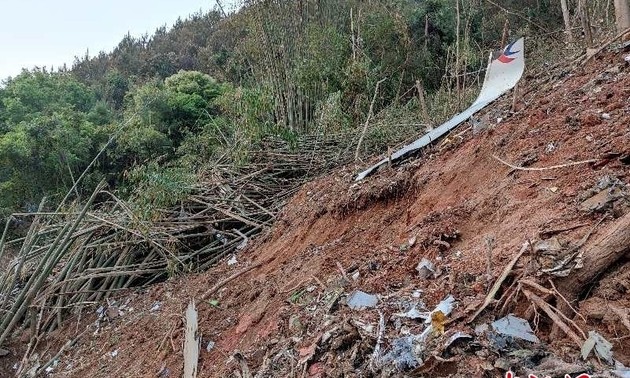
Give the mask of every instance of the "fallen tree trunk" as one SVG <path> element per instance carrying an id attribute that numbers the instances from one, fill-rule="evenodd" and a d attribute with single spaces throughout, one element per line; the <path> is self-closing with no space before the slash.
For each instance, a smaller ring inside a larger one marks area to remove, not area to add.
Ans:
<path id="1" fill-rule="evenodd" d="M 583 268 L 558 281 L 558 288 L 566 297 L 571 302 L 576 300 L 580 294 L 584 292 L 590 285 L 594 284 L 596 279 L 620 259 L 630 252 L 630 212 L 616 221 L 605 235 L 598 239 L 594 245 L 583 254 Z"/>

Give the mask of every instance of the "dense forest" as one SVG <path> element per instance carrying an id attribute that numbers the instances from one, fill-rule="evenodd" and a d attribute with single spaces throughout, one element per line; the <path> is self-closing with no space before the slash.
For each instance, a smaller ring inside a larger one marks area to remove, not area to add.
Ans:
<path id="1" fill-rule="evenodd" d="M 45 196 L 52 204 L 70 190 L 79 198 L 103 179 L 129 199 L 144 196 L 164 207 L 175 203 L 186 187 L 221 155 L 236 164 L 247 164 L 248 150 L 267 138 L 278 138 L 289 142 L 305 135 L 344 133 L 356 136 L 371 112 L 375 121 L 368 134 L 376 145 L 387 146 L 412 133 L 417 134 L 466 105 L 481 83 L 488 53 L 517 36 L 527 36 L 533 62 L 551 63 L 553 50 L 582 48 L 614 27 L 615 13 L 610 1 L 569 1 L 565 19 L 560 0 L 375 0 L 371 1 L 299 0 L 245 1 L 238 11 L 227 15 L 220 9 L 204 14 L 194 14 L 170 27 L 162 27 L 149 36 L 126 36 L 113 51 L 78 57 L 71 68 L 26 70 L 0 86 L 0 211 L 4 217 L 14 211 L 35 211 Z M 371 153 L 367 148 L 359 151 L 362 156 Z"/>

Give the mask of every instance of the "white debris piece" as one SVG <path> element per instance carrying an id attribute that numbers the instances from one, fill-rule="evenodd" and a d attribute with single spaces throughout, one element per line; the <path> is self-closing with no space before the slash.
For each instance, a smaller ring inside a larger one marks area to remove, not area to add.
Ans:
<path id="1" fill-rule="evenodd" d="M 230 266 L 237 264 L 237 260 L 236 255 L 232 255 L 232 256 L 228 261 L 227 263 L 229 267 Z"/>
<path id="2" fill-rule="evenodd" d="M 417 266 L 416 269 L 418 272 L 420 278 L 423 279 L 427 279 L 433 277 L 435 274 L 435 268 L 433 263 L 425 258 L 423 258 Z"/>
<path id="3" fill-rule="evenodd" d="M 346 302 L 349 307 L 355 310 L 360 310 L 366 308 L 371 308 L 376 306 L 378 302 L 378 297 L 374 296 L 376 295 L 369 294 L 359 290 L 356 290 L 350 294 L 347 298 Z"/>
<path id="4" fill-rule="evenodd" d="M 511 314 L 503 318 L 499 319 L 492 323 L 492 326 L 495 331 L 500 334 L 536 343 L 541 342 L 534 334 L 527 320 L 511 315 Z"/>
<path id="5" fill-rule="evenodd" d="M 395 314 L 395 316 L 408 318 L 411 319 L 421 319 L 419 318 L 425 319 L 427 313 L 418 311 L 416 306 L 415 305 L 408 311 L 403 313 L 399 313 Z"/>
<path id="6" fill-rule="evenodd" d="M 615 369 L 611 371 L 616 376 L 617 376 L 621 378 L 630 378 L 630 368 L 625 367 L 621 362 L 617 361 L 615 361 Z"/>
<path id="7" fill-rule="evenodd" d="M 613 363 L 612 344 L 609 342 L 602 336 L 598 333 L 594 331 L 589 331 L 589 338 L 585 342 L 582 347 L 581 353 L 583 359 L 586 359 L 594 348 L 598 356 L 610 363 Z"/>
<path id="8" fill-rule="evenodd" d="M 155 301 L 150 309 L 150 312 L 155 312 L 160 310 L 161 306 L 161 302 L 157 301 L 156 302 Z"/>

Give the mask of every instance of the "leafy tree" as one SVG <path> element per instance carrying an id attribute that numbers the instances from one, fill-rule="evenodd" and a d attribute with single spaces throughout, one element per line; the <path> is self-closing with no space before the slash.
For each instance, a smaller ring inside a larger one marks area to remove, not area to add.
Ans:
<path id="1" fill-rule="evenodd" d="M 198 134 L 211 119 L 218 114 L 213 101 L 223 92 L 223 86 L 208 75 L 195 71 L 181 71 L 163 81 L 156 80 L 137 87 L 130 92 L 125 112 L 127 121 L 127 125 L 117 141 L 116 149 L 110 153 L 110 157 L 116 161 L 115 165 L 122 170 L 127 169 L 138 163 L 144 163 L 159 157 L 168 161 L 176 157 L 177 148 L 181 145 L 186 136 Z"/>
<path id="2" fill-rule="evenodd" d="M 95 93 L 68 74 L 52 73 L 37 70 L 25 72 L 13 79 L 9 80 L 0 93 L 2 104 L 0 108 L 0 122 L 3 126 L 0 137 L 0 207 L 4 213 L 19 208 L 36 206 L 44 195 L 54 195 L 66 190 L 73 184 L 73 177 L 87 165 L 94 155 L 97 147 L 104 139 L 107 124 L 111 121 L 111 115 L 106 106 L 96 101 Z"/>

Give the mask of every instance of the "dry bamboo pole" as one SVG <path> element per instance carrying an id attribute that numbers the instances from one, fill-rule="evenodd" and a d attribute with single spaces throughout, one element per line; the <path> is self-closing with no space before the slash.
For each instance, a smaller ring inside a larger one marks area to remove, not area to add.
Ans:
<path id="1" fill-rule="evenodd" d="M 461 18 L 460 13 L 460 0 L 456 0 L 456 28 L 455 65 L 456 92 L 457 96 L 457 111 L 459 111 L 461 107 L 461 92 L 459 72 L 460 70 L 460 22 Z"/>
<path id="2" fill-rule="evenodd" d="M 63 255 L 63 247 L 67 248 L 68 240 L 77 228 L 102 187 L 105 185 L 101 182 L 96 189 L 73 224 L 67 224 L 59 234 L 49 253 L 47 253 L 45 258 L 41 259 L 35 272 L 31 277 L 21 292 L 11 309 L 0 325 L 0 346 L 4 343 L 16 324 L 24 314 L 37 292 L 41 287 L 53 268 Z"/>
<path id="3" fill-rule="evenodd" d="M 36 215 L 30 226 L 26 236 L 18 254 L 20 258 L 18 264 L 10 281 L 5 285 L 5 281 L 3 278 L 2 287 L 2 292 L 10 292 L 14 286 L 17 279 L 20 275 L 27 260 L 28 251 L 32 249 L 36 240 L 36 230 L 40 223 L 40 217 Z M 0 304 L 0 309 L 4 310 L 10 295 L 6 295 L 1 306 Z M 44 198 L 40 203 L 38 211 L 42 209 L 46 200 Z M 9 270 L 7 270 L 4 278 L 8 277 Z"/>
<path id="4" fill-rule="evenodd" d="M 0 263 L 4 257 L 5 251 L 5 245 L 6 239 L 11 222 L 13 218 L 12 216 L 8 216 L 5 222 L 5 226 L 3 231 L 2 236 L 0 239 Z"/>
<path id="5" fill-rule="evenodd" d="M 567 0 L 560 0 L 561 4 L 562 13 L 565 26 L 565 32 L 567 39 L 568 43 L 573 41 L 573 36 L 571 30 L 572 30 L 571 25 L 570 16 L 568 7 Z"/>
<path id="6" fill-rule="evenodd" d="M 424 123 L 426 123 L 429 127 L 433 128 L 433 123 L 432 123 L 429 115 L 425 97 L 424 94 L 424 88 L 422 84 L 421 80 L 416 80 L 416 83 L 415 83 L 418 94 L 418 98 L 420 107 L 420 111 L 421 117 Z"/>
<path id="7" fill-rule="evenodd" d="M 592 31 L 590 23 L 590 13 L 588 7 L 585 0 L 578 0 L 578 10 L 582 26 L 587 47 L 593 47 L 593 40 Z"/>
<path id="8" fill-rule="evenodd" d="M 368 128 L 369 122 L 372 116 L 374 104 L 378 94 L 379 85 L 387 79 L 385 77 L 377 82 L 375 88 L 374 93 L 369 109 L 364 126 L 355 151 L 355 161 L 359 161 L 360 148 L 363 141 Z"/>

